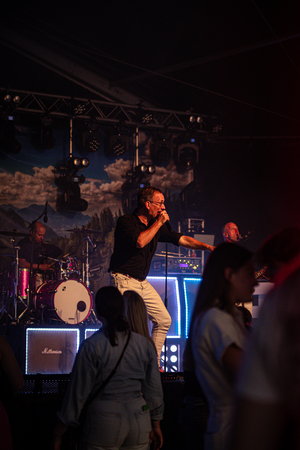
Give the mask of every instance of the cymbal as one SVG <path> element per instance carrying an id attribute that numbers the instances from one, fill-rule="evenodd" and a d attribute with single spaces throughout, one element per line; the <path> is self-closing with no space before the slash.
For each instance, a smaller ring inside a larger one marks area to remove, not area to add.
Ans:
<path id="1" fill-rule="evenodd" d="M 48 244 L 44 243 L 40 244 L 34 243 L 34 249 L 38 248 L 38 250 L 40 254 L 39 256 L 45 259 L 48 257 L 56 258 L 61 254 L 62 250 L 58 247 L 52 244 Z M 27 243 L 29 244 L 26 244 L 21 247 L 21 251 L 29 256 L 30 256 L 31 253 L 32 243 Z"/>
<path id="2" fill-rule="evenodd" d="M 59 247 L 52 244 L 49 244 L 43 243 L 41 248 L 42 256 L 48 258 L 46 257 L 56 258 L 60 255 L 62 251 Z"/>
<path id="3" fill-rule="evenodd" d="M 24 237 L 29 236 L 31 235 L 28 233 L 21 232 L 14 230 L 12 231 L 0 231 L 1 236 L 2 235 L 9 236 Z"/>
<path id="4" fill-rule="evenodd" d="M 71 229 L 65 230 L 69 232 L 88 233 L 102 233 L 102 231 L 98 230 L 83 228 L 74 228 L 76 229 Z"/>

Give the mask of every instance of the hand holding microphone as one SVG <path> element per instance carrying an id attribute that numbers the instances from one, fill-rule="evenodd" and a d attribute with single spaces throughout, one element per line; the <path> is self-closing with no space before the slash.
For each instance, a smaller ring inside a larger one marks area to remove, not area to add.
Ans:
<path id="1" fill-rule="evenodd" d="M 158 220 L 161 224 L 162 226 L 165 223 L 169 222 L 170 219 L 168 213 L 167 214 L 166 210 L 164 210 L 160 212 L 158 216 Z"/>

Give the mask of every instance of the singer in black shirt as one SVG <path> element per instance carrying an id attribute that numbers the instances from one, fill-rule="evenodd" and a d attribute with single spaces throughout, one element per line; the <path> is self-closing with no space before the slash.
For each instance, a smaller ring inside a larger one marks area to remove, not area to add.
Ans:
<path id="1" fill-rule="evenodd" d="M 211 251 L 215 248 L 191 237 L 183 235 L 172 230 L 169 223 L 169 217 L 164 204 L 164 196 L 161 190 L 153 187 L 147 187 L 140 190 L 138 196 L 138 207 L 133 213 L 118 218 L 115 234 L 114 251 L 111 258 L 109 270 L 111 274 L 111 284 L 117 287 L 122 293 L 127 290 L 134 290 L 144 299 L 149 318 L 153 322 L 152 338 L 156 346 L 159 366 L 161 351 L 166 335 L 171 324 L 171 318 L 159 295 L 146 278 L 148 274 L 152 258 L 156 250 L 157 242 L 166 242 L 191 249 Z"/>

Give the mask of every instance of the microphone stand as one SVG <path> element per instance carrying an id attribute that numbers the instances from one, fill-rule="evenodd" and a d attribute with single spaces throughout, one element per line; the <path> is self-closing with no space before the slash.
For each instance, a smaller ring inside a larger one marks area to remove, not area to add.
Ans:
<path id="1" fill-rule="evenodd" d="M 168 284 L 168 243 L 166 243 L 166 253 L 165 262 L 166 266 L 165 271 L 165 306 L 167 310 L 168 304 L 167 286 Z M 167 336 L 166 334 L 165 343 L 165 353 L 164 366 L 164 370 L 166 373 L 167 359 Z"/>
<path id="2" fill-rule="evenodd" d="M 250 239 L 249 238 L 253 236 L 253 232 L 248 232 L 246 236 L 244 238 L 244 246 L 246 246 L 246 242 Z"/>

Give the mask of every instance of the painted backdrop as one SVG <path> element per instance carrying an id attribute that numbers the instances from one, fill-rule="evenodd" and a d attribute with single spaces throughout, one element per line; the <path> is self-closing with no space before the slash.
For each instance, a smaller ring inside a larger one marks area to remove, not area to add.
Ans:
<path id="1" fill-rule="evenodd" d="M 83 227 L 96 231 L 87 233 L 91 241 L 88 245 L 90 268 L 91 291 L 96 291 L 100 286 L 108 283 L 107 271 L 113 247 L 113 235 L 116 219 L 124 212 L 124 196 L 133 197 L 130 205 L 134 210 L 137 189 L 128 193 L 124 187 L 127 172 L 132 169 L 134 149 L 134 134 L 131 141 L 129 151 L 119 158 L 112 158 L 105 156 L 106 130 L 101 130 L 101 148 L 95 152 L 84 151 L 82 147 L 82 136 L 75 127 L 73 134 L 72 151 L 73 157 L 88 158 L 90 162 L 89 166 L 81 170 L 77 175 L 84 175 L 86 181 L 80 185 L 81 197 L 89 203 L 86 211 L 69 211 L 65 208 L 58 208 L 58 199 L 61 195 L 56 180 L 60 174 L 57 170 L 70 155 L 70 134 L 68 125 L 53 130 L 55 144 L 52 149 L 44 150 L 34 146 L 35 128 L 16 124 L 16 138 L 22 147 L 19 153 L 15 154 L 0 149 L 0 233 L 1 269 L 2 282 L 12 270 L 15 256 L 14 247 L 20 239 L 19 235 L 13 242 L 13 229 L 20 233 L 28 233 L 30 224 L 43 213 L 47 202 L 47 216 L 45 242 L 56 245 L 62 250 L 60 258 L 71 256 L 76 261 L 78 272 L 84 260 L 87 248 L 86 235 L 78 230 Z M 142 180 L 162 189 L 166 193 L 170 209 L 177 210 L 173 200 L 191 180 L 189 172 L 178 174 L 172 160 L 163 167 L 156 167 L 156 172 Z M 151 136 L 141 131 L 139 137 L 139 163 L 152 164 L 150 153 Z"/>

